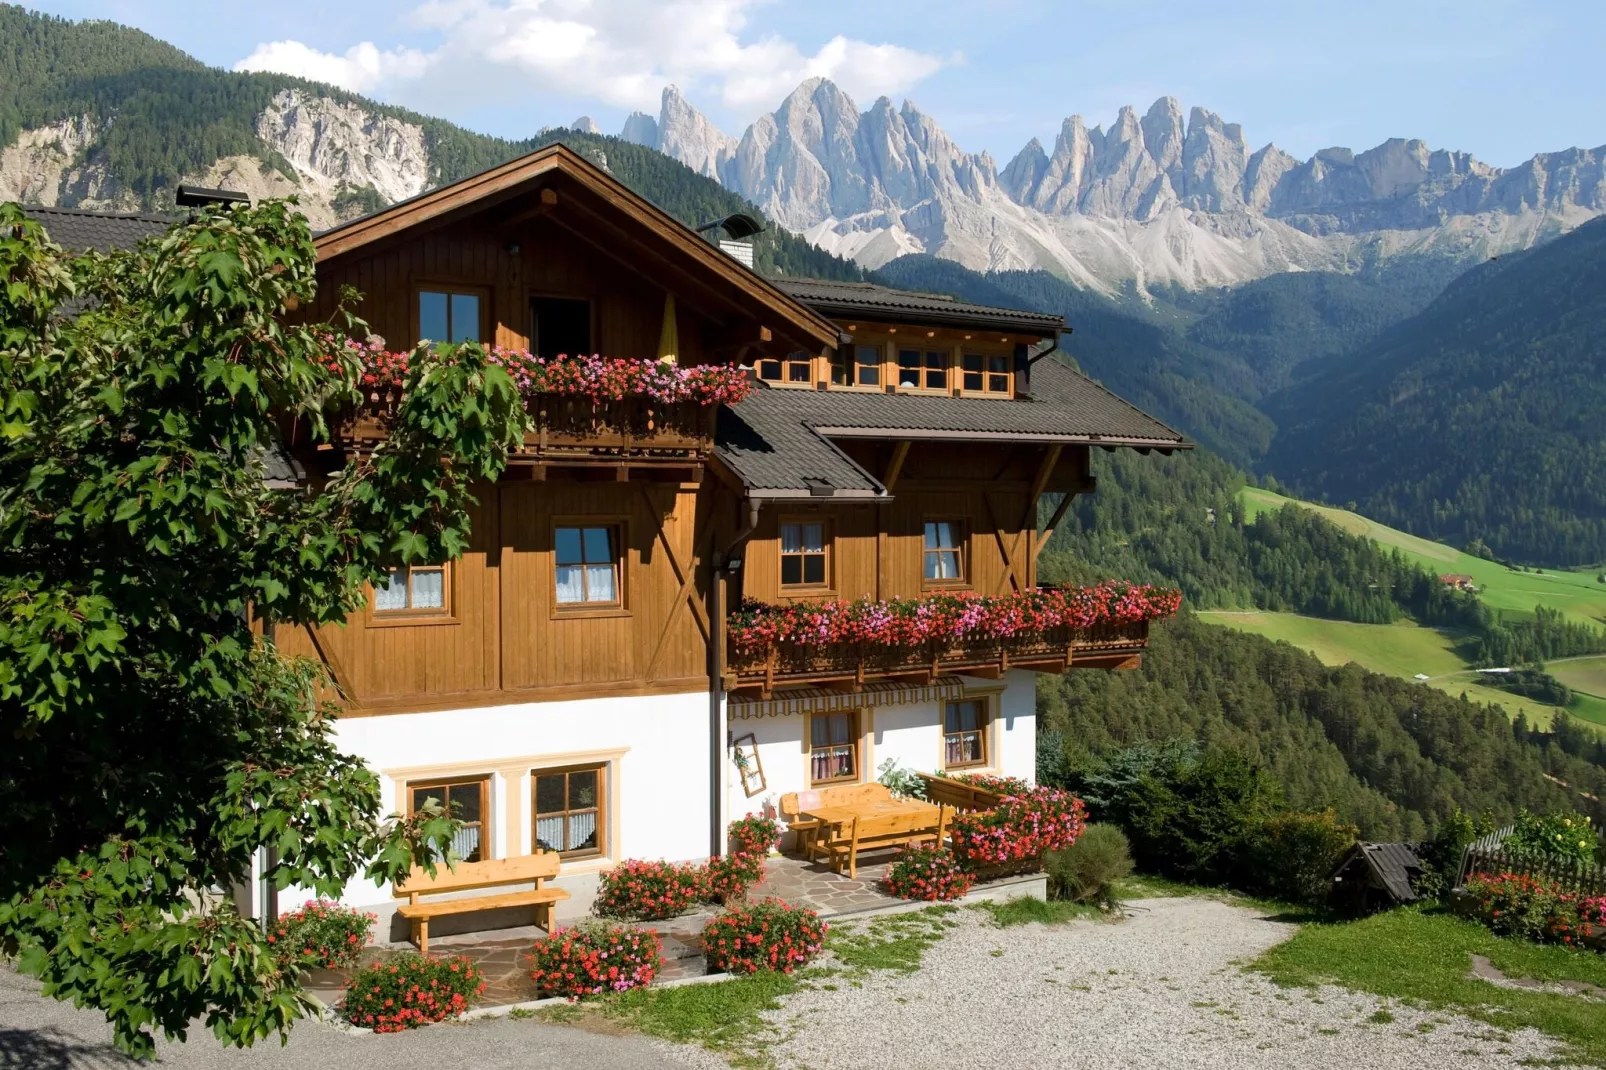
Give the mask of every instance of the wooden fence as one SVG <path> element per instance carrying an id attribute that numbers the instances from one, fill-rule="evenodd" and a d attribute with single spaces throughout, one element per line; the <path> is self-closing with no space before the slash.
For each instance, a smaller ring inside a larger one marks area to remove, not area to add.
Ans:
<path id="1" fill-rule="evenodd" d="M 1534 878 L 1561 890 L 1584 895 L 1606 895 L 1606 867 L 1584 864 L 1535 853 L 1514 851 L 1505 847 L 1504 841 L 1514 830 L 1514 826 L 1509 826 L 1473 842 L 1464 850 L 1457 883 L 1462 887 L 1473 874 L 1511 873 Z"/>

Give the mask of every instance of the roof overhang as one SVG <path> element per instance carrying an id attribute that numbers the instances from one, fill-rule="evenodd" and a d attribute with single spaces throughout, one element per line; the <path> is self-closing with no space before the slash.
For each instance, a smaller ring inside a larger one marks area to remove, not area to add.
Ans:
<path id="1" fill-rule="evenodd" d="M 1074 444 L 1111 447 L 1127 447 L 1165 451 L 1193 449 L 1192 443 L 1180 440 L 1091 435 L 1075 435 L 1031 432 L 1005 432 L 908 428 L 855 427 L 811 425 L 817 434 L 831 438 L 925 441 L 977 441 L 1050 444 Z"/>
<path id="2" fill-rule="evenodd" d="M 838 320 L 870 320 L 900 324 L 994 330 L 1010 334 L 1024 334 L 1042 338 L 1055 337 L 1066 330 L 1063 317 L 1023 314 L 1016 316 L 963 306 L 950 310 L 904 308 L 880 303 L 835 301 L 823 299 L 803 299 L 812 308 Z"/>
<path id="3" fill-rule="evenodd" d="M 567 196 L 575 210 L 597 225 L 599 246 L 618 236 L 660 260 L 673 272 L 686 272 L 724 290 L 726 299 L 743 307 L 776 335 L 811 352 L 838 344 L 839 328 L 822 314 L 796 300 L 566 146 L 558 142 L 455 183 L 425 193 L 319 234 L 313 239 L 320 264 L 408 232 L 437 227 L 475 215 L 501 203 L 551 188 L 557 195 L 554 216 Z M 629 249 L 620 249 L 621 256 L 630 257 Z"/>

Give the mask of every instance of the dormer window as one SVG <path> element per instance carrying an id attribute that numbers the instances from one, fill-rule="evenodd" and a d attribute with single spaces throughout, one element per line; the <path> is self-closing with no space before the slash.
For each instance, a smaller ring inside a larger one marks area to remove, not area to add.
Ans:
<path id="1" fill-rule="evenodd" d="M 987 354 L 965 353 L 962 358 L 962 387 L 965 392 L 1008 395 L 1012 393 L 1010 367 L 1010 356 L 1003 354 Z"/>
<path id="2" fill-rule="evenodd" d="M 758 361 L 758 377 L 769 382 L 803 385 L 811 385 L 811 359 L 809 353 L 798 351 L 787 355 L 784 359 L 767 359 Z"/>
<path id="3" fill-rule="evenodd" d="M 947 391 L 948 387 L 948 374 L 949 354 L 945 351 L 905 349 L 898 351 L 898 386 L 910 388 Z"/>

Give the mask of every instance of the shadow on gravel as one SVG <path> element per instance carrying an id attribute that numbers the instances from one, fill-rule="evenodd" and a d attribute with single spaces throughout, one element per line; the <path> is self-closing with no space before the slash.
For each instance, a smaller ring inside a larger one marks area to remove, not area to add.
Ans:
<path id="1" fill-rule="evenodd" d="M 108 1045 L 83 1042 L 54 1028 L 29 1030 L 0 1028 L 0 1070 L 99 1070 L 103 1068 L 126 1068 L 136 1064 Z"/>

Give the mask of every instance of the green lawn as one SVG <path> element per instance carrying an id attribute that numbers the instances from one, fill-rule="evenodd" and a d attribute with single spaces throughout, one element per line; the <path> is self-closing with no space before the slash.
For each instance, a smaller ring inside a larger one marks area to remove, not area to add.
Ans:
<path id="1" fill-rule="evenodd" d="M 1599 625 L 1606 617 L 1606 585 L 1595 580 L 1601 569 L 1574 571 L 1545 570 L 1541 573 L 1512 571 L 1497 563 L 1474 557 L 1448 546 L 1402 532 L 1349 511 L 1300 501 L 1257 488 L 1245 488 L 1241 497 L 1250 518 L 1292 503 L 1314 510 L 1343 529 L 1401 551 L 1406 556 L 1438 574 L 1457 573 L 1472 576 L 1480 591 L 1480 596 L 1491 608 L 1529 615 L 1540 604 L 1563 611 L 1572 620 Z"/>
<path id="2" fill-rule="evenodd" d="M 1606 1068 L 1606 1013 L 1598 1003 L 1573 996 L 1507 989 L 1468 976 L 1472 954 L 1483 955 L 1508 978 L 1529 978 L 1542 981 L 1574 980 L 1606 987 L 1606 955 L 1498 938 L 1479 924 L 1441 912 L 1400 909 L 1349 922 L 1304 925 L 1294 937 L 1270 950 L 1252 965 L 1283 986 L 1311 986 L 1327 983 L 1467 1015 L 1505 1031 L 1533 1027 L 1571 1046 L 1578 1060 Z"/>

